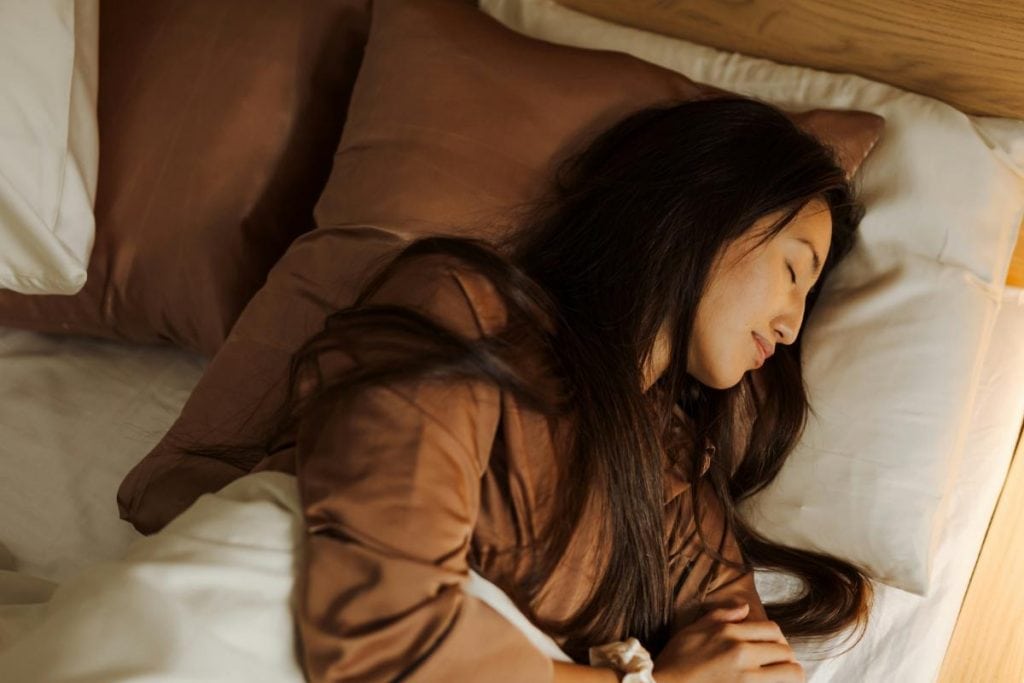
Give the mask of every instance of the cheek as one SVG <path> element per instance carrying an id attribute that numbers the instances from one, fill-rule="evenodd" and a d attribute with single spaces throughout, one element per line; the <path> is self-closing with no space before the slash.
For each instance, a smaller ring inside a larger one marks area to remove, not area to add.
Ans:
<path id="1" fill-rule="evenodd" d="M 732 330 L 737 326 L 736 309 L 720 291 L 709 291 L 699 305 L 693 333 L 693 337 L 688 356 L 688 372 L 703 384 L 721 389 L 723 383 L 727 383 L 735 372 L 737 347 Z"/>
<path id="2" fill-rule="evenodd" d="M 752 368 L 756 358 L 756 350 L 751 335 L 752 330 L 765 328 L 770 321 L 768 302 L 771 295 L 762 274 L 755 273 L 755 269 L 744 269 L 736 272 L 735 277 L 724 278 L 714 283 L 700 303 L 688 360 L 688 371 L 700 382 L 718 388 L 727 388 L 739 382 L 745 373 Z"/>

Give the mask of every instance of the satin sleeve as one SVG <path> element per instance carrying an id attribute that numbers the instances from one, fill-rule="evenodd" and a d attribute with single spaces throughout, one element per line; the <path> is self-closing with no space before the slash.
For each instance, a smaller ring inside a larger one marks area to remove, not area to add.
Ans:
<path id="1" fill-rule="evenodd" d="M 482 380 L 457 381 L 436 379 L 406 380 L 375 386 L 318 406 L 299 424 L 297 472 L 305 523 L 305 540 L 297 586 L 297 627 L 304 668 L 310 681 L 550 681 L 554 665 L 514 626 L 485 603 L 463 591 L 469 577 L 467 556 L 479 509 L 481 478 L 487 467 L 502 408 L 499 388 Z M 436 259 L 427 259 L 425 264 L 390 280 L 370 301 L 410 306 L 463 335 L 481 334 L 490 311 L 479 297 L 469 296 L 465 281 Z"/>
<path id="2" fill-rule="evenodd" d="M 677 512 L 686 523 L 676 523 L 676 528 L 685 530 L 673 538 L 669 553 L 680 555 L 671 573 L 674 580 L 674 609 L 671 632 L 675 633 L 715 607 L 737 600 L 749 603 L 750 611 L 746 620 L 766 620 L 767 616 L 754 582 L 754 572 L 735 569 L 713 559 L 702 546 L 696 532 L 689 489 L 682 493 L 677 506 Z M 725 528 L 722 504 L 709 486 L 700 486 L 698 500 L 702 508 L 702 527 L 707 542 L 725 557 L 738 563 L 742 563 L 743 553 L 733 533 Z"/>
<path id="3" fill-rule="evenodd" d="M 746 621 L 760 621 L 768 618 L 756 588 L 753 571 L 741 571 L 719 563 L 701 612 L 705 612 L 717 606 L 739 601 L 747 602 L 751 607 Z M 721 548 L 724 556 L 737 562 L 742 561 L 742 553 L 736 540 L 732 533 L 724 533 Z"/>

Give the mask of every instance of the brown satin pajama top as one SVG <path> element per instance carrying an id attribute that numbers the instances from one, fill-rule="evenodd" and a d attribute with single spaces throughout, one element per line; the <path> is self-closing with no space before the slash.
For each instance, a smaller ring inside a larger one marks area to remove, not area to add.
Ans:
<path id="1" fill-rule="evenodd" d="M 462 591 L 470 566 L 498 585 L 517 570 L 501 552 L 524 542 L 539 525 L 554 492 L 544 489 L 553 479 L 566 424 L 517 405 L 515 397 L 484 381 L 414 380 L 375 387 L 318 407 L 298 425 L 296 446 L 273 455 L 258 467 L 296 473 L 307 530 L 296 583 L 296 616 L 301 658 L 311 681 L 433 681 L 541 682 L 553 679 L 553 664 L 493 608 Z M 504 306 L 489 280 L 446 256 L 425 256 L 403 265 L 368 302 L 409 306 L 470 339 L 495 332 L 504 322 Z M 691 622 L 710 604 L 737 596 L 751 603 L 750 619 L 765 619 L 751 573 L 741 574 L 703 554 L 695 533 L 686 481 L 674 468 L 666 466 L 664 515 L 675 596 L 674 630 Z M 542 616 L 563 616 L 585 596 L 595 569 L 590 554 L 602 541 L 589 535 L 586 514 L 574 541 L 537 607 Z M 705 537 L 733 560 L 741 557 L 733 537 L 722 533 L 720 510 L 711 495 L 703 497 Z M 705 603 L 698 602 L 701 581 L 710 580 Z M 492 467 L 500 448 L 508 467 Z"/>

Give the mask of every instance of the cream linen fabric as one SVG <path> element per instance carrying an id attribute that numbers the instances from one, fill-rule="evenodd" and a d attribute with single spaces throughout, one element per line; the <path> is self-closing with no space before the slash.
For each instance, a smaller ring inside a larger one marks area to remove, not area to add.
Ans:
<path id="1" fill-rule="evenodd" d="M 31 294 L 72 294 L 82 289 L 94 241 L 95 225 L 93 210 L 98 170 L 97 76 L 99 0 L 5 0 L 0 3 L 0 288 Z"/>
<path id="2" fill-rule="evenodd" d="M 94 565 L 60 585 L 0 570 L 0 679 L 11 681 L 46 681 L 50 683 L 112 683 L 143 680 L 151 682 L 193 680 L 248 683 L 300 683 L 305 680 L 294 650 L 292 603 L 294 573 L 304 533 L 301 507 L 295 477 L 280 472 L 262 472 L 242 477 L 215 494 L 206 494 L 158 534 L 136 540 L 122 559 Z M 522 630 L 531 642 L 553 659 L 568 660 L 555 643 L 530 623 L 500 589 L 473 572 L 465 588 Z"/>

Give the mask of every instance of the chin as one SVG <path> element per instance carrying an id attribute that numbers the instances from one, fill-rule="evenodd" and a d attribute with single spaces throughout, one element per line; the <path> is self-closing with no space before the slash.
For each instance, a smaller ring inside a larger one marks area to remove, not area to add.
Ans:
<path id="1" fill-rule="evenodd" d="M 708 384 L 712 388 L 722 390 L 730 389 L 738 385 L 742 380 L 742 374 L 740 377 L 732 381 L 725 382 L 721 382 L 714 384 Z"/>
<path id="2" fill-rule="evenodd" d="M 694 378 L 702 384 L 710 388 L 722 390 L 729 389 L 739 384 L 743 380 L 744 373 L 740 373 L 737 377 L 734 373 L 717 373 L 700 371 L 699 373 L 690 373 Z"/>

